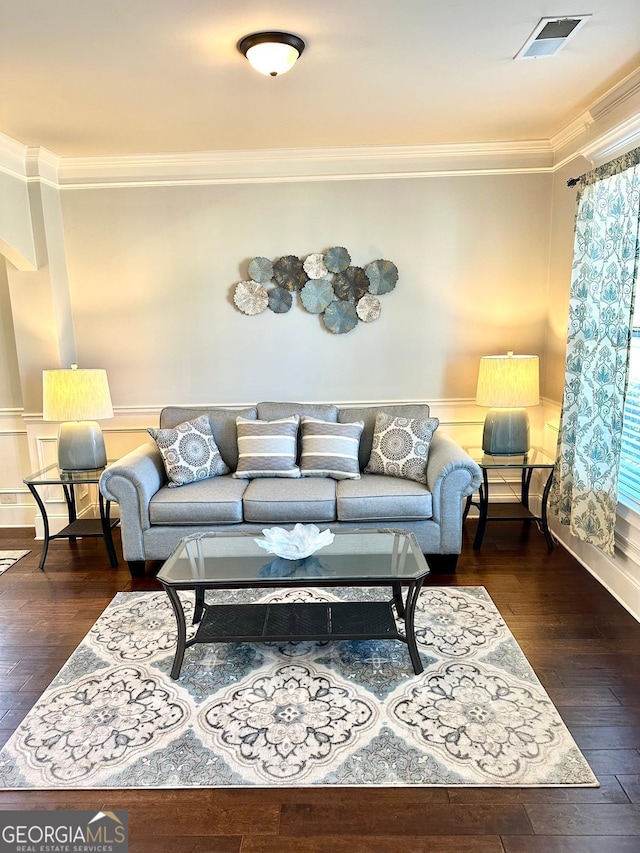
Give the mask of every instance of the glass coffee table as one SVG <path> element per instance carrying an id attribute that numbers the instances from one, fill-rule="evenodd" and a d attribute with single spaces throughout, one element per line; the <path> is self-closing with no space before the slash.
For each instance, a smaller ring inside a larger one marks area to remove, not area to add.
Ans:
<path id="1" fill-rule="evenodd" d="M 183 538 L 156 576 L 169 596 L 177 621 L 177 645 L 171 675 L 174 680 L 179 677 L 186 648 L 197 643 L 391 639 L 406 642 L 415 674 L 423 671 L 414 633 L 414 617 L 417 600 L 429 567 L 413 535 L 399 529 L 336 532 L 334 541 L 303 560 L 287 560 L 268 554 L 254 542 L 253 534 L 227 533 L 197 534 Z M 389 587 L 392 593 L 391 599 L 384 601 L 366 601 L 227 604 L 205 602 L 205 590 L 314 587 L 359 587 Z M 194 624 L 198 625 L 195 635 L 187 641 L 185 613 L 178 592 L 194 590 Z M 404 619 L 404 631 L 398 624 L 398 619 Z"/>

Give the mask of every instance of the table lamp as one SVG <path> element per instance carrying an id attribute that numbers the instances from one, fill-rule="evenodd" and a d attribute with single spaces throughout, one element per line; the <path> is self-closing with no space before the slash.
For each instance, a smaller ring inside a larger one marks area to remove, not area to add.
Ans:
<path id="1" fill-rule="evenodd" d="M 493 455 L 519 455 L 529 451 L 529 416 L 525 407 L 539 405 L 539 356 L 527 355 L 514 355 L 513 351 L 504 355 L 483 356 L 480 361 L 476 399 L 478 405 L 491 407 L 486 415 L 483 434 L 482 448 L 485 453 Z"/>
<path id="2" fill-rule="evenodd" d="M 114 417 L 106 371 L 102 369 L 79 369 L 74 363 L 69 369 L 43 370 L 43 419 L 47 421 L 61 421 L 58 438 L 58 464 L 61 469 L 71 471 L 96 469 L 106 466 L 106 453 L 103 435 L 97 420 Z"/>

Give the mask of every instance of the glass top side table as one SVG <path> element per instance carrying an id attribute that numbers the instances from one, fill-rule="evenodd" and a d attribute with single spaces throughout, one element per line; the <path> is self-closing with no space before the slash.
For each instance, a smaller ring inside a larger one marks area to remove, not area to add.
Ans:
<path id="1" fill-rule="evenodd" d="M 480 514 L 473 549 L 480 550 L 488 521 L 509 521 L 534 522 L 538 523 L 545 537 L 548 551 L 553 551 L 553 542 L 548 525 L 547 510 L 548 497 L 552 482 L 555 463 L 555 459 L 538 447 L 532 447 L 527 453 L 510 456 L 496 456 L 487 454 L 479 447 L 467 447 L 466 451 L 482 469 L 483 482 L 479 489 L 479 503 L 472 502 L 472 496 L 468 496 L 465 511 L 465 519 L 472 504 L 478 507 Z M 511 470 L 521 470 L 521 478 L 519 502 L 513 503 L 489 503 L 489 471 L 505 474 Z M 529 509 L 529 495 L 532 476 L 536 469 L 547 473 L 542 495 L 540 516 L 536 515 Z"/>
<path id="2" fill-rule="evenodd" d="M 101 468 L 81 471 L 66 471 L 59 468 L 58 464 L 54 463 L 39 471 L 29 475 L 23 481 L 33 496 L 41 512 L 44 529 L 44 542 L 39 567 L 43 571 L 50 541 L 65 538 L 73 542 L 78 538 L 103 537 L 111 567 L 118 567 L 118 562 L 111 531 L 119 523 L 118 519 L 110 520 L 110 501 L 105 501 L 98 489 L 100 514 L 100 519 L 77 519 L 75 486 L 98 484 L 101 475 L 105 468 Z M 49 485 L 57 485 L 62 486 L 67 506 L 69 523 L 56 534 L 51 535 L 46 508 L 37 488 Z"/>

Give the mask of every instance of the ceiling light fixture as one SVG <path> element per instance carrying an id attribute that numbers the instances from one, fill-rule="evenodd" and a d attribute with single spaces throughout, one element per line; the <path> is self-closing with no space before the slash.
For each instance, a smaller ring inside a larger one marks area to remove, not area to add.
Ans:
<path id="1" fill-rule="evenodd" d="M 278 76 L 287 72 L 293 67 L 305 48 L 305 42 L 299 37 L 291 33 L 279 32 L 260 32 L 246 36 L 239 41 L 237 45 L 238 50 L 246 57 L 255 70 L 267 76 Z"/>

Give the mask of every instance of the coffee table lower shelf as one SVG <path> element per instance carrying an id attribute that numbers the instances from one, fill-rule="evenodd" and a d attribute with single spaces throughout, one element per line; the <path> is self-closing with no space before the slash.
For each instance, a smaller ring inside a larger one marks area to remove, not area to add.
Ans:
<path id="1" fill-rule="evenodd" d="M 236 642 L 278 642 L 312 640 L 316 641 L 381 639 L 398 640 L 407 643 L 415 674 L 420 674 L 423 670 L 412 629 L 408 631 L 409 639 L 399 632 L 393 609 L 393 601 L 358 602 L 320 602 L 217 605 L 205 605 L 195 636 L 188 641 L 181 637 L 180 624 L 177 649 L 171 673 L 173 680 L 179 677 L 185 649 L 197 643 Z M 182 610 L 178 601 L 173 601 L 172 590 L 167 590 L 176 610 L 176 605 Z"/>

